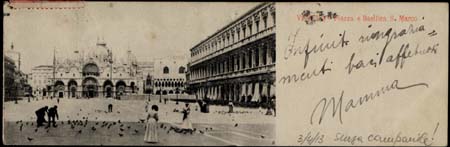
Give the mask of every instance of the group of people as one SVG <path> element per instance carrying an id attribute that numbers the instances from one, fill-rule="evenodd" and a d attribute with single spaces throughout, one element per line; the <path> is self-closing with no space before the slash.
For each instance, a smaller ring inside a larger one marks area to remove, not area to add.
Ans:
<path id="1" fill-rule="evenodd" d="M 42 124 L 44 123 L 48 123 L 48 127 L 50 127 L 53 122 L 53 127 L 57 127 L 55 118 L 59 120 L 59 116 L 58 114 L 57 107 L 56 105 L 50 108 L 47 106 L 41 108 L 36 111 L 35 112 L 37 119 L 37 127 L 45 126 Z M 48 121 L 45 120 L 45 117 L 46 113 L 48 117 Z"/>
<path id="2" fill-rule="evenodd" d="M 157 143 L 158 141 L 158 136 L 157 132 L 159 117 L 158 112 L 159 108 L 156 104 L 151 106 L 151 110 L 148 110 L 150 104 L 147 102 L 145 107 L 146 109 L 146 129 L 144 139 L 145 142 L 153 143 Z M 186 103 L 184 108 L 180 111 L 183 115 L 182 116 L 182 121 L 181 125 L 177 125 L 173 126 L 170 127 L 168 131 L 173 130 L 178 133 L 190 133 L 192 134 L 194 132 L 191 121 L 189 116 L 191 112 L 191 110 L 188 103 Z"/>

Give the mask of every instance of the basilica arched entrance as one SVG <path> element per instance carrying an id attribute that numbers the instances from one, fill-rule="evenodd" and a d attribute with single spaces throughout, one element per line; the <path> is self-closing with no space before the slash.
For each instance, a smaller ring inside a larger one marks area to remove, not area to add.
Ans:
<path id="1" fill-rule="evenodd" d="M 117 82 L 116 85 L 116 94 L 117 96 L 121 96 L 125 94 L 126 90 L 125 92 L 126 85 L 124 81 L 121 80 Z"/>
<path id="2" fill-rule="evenodd" d="M 77 87 L 77 82 L 74 80 L 70 80 L 68 84 L 69 93 L 69 97 L 76 97 Z"/>
<path id="3" fill-rule="evenodd" d="M 86 97 L 90 98 L 95 97 L 99 96 L 98 95 L 98 83 L 96 79 L 92 77 L 89 77 L 84 79 L 82 84 L 83 90 L 83 96 Z"/>
<path id="4" fill-rule="evenodd" d="M 113 84 L 110 80 L 106 80 L 103 85 L 104 96 L 107 97 L 112 97 L 113 95 L 113 91 L 112 87 L 113 89 Z"/>
<path id="5" fill-rule="evenodd" d="M 65 87 L 63 82 L 61 81 L 56 81 L 55 84 L 55 90 L 56 94 L 59 98 L 63 98 L 64 96 L 64 91 Z"/>

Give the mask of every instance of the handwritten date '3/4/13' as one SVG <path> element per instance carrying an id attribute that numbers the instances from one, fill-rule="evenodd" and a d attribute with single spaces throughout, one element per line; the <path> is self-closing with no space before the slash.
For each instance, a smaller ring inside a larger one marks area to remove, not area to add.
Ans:
<path id="1" fill-rule="evenodd" d="M 313 132 L 309 132 L 305 134 L 300 134 L 298 137 L 297 141 L 299 144 L 300 145 L 309 145 L 320 144 L 324 142 L 325 135 L 320 133 L 321 132 L 311 133 Z"/>

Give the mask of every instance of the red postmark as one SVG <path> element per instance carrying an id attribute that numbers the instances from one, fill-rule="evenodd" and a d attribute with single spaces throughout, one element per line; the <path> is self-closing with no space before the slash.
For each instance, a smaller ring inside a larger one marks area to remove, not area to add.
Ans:
<path id="1" fill-rule="evenodd" d="M 9 7 L 12 9 L 19 9 L 38 10 L 58 10 L 77 9 L 84 8 L 85 6 L 84 0 L 10 0 L 9 3 Z"/>

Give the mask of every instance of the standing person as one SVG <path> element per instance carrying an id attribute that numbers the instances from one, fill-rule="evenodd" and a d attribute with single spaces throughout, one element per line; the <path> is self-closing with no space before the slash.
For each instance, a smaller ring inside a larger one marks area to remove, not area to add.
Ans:
<path id="1" fill-rule="evenodd" d="M 60 98 L 58 96 L 57 101 L 58 105 L 59 104 Z"/>
<path id="2" fill-rule="evenodd" d="M 274 116 L 276 116 L 276 101 L 275 97 L 272 98 L 272 101 L 271 105 L 272 103 L 272 108 L 274 112 Z"/>
<path id="3" fill-rule="evenodd" d="M 52 126 L 51 125 L 51 123 L 53 123 L 53 127 L 57 127 L 56 126 L 55 116 L 59 121 L 58 110 L 57 112 L 57 107 L 55 104 L 55 106 L 49 109 L 48 110 L 48 127 Z"/>
<path id="4" fill-rule="evenodd" d="M 158 142 L 157 125 L 158 127 L 157 123 L 159 119 L 158 114 L 158 106 L 156 105 L 152 105 L 151 110 L 151 111 L 147 113 L 147 119 L 146 130 L 144 140 L 146 142 L 152 143 L 156 143 Z"/>
<path id="5" fill-rule="evenodd" d="M 150 102 L 146 101 L 145 108 L 145 112 L 148 112 L 149 103 Z"/>
<path id="6" fill-rule="evenodd" d="M 182 121 L 181 128 L 183 131 L 190 132 L 192 133 L 193 130 L 192 123 L 191 123 L 189 115 L 191 110 L 190 110 L 188 102 L 187 104 L 186 102 L 185 106 L 182 111 L 183 115 Z"/>
<path id="7" fill-rule="evenodd" d="M 44 106 L 46 107 L 43 107 L 39 109 L 36 111 L 35 112 L 35 113 L 37 117 L 37 127 L 43 126 L 43 123 L 46 122 L 45 117 L 45 113 L 47 112 L 48 108 L 48 106 Z"/>
<path id="8" fill-rule="evenodd" d="M 231 101 L 228 103 L 229 111 L 228 113 L 233 113 L 233 108 L 234 106 L 232 101 Z"/>
<path id="9" fill-rule="evenodd" d="M 107 98 L 108 100 L 108 112 L 112 112 L 113 110 L 113 104 L 112 104 L 114 100 L 112 99 L 114 98 Z"/>

